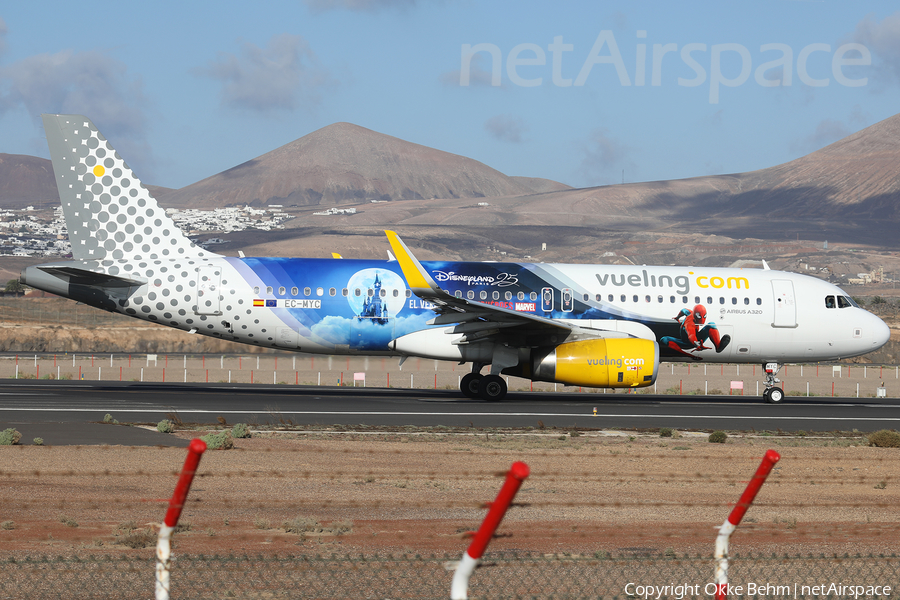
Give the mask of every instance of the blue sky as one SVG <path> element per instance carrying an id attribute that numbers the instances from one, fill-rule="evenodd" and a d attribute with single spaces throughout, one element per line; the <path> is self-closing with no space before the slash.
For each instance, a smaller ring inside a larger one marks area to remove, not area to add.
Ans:
<path id="1" fill-rule="evenodd" d="M 477 2 L 469 0 L 302 0 L 243 3 L 223 2 L 19 2 L 0 6 L 0 152 L 49 157 L 38 116 L 43 112 L 83 113 L 90 116 L 145 182 L 178 188 L 223 171 L 334 122 L 346 121 L 403 139 L 479 160 L 509 175 L 544 177 L 581 187 L 626 182 L 680 178 L 755 170 L 794 159 L 900 111 L 900 9 L 888 1 L 640 2 Z"/>

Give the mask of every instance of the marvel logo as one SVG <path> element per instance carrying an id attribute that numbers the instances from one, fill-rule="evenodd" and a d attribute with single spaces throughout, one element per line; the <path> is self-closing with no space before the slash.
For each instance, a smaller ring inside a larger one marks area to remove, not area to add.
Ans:
<path id="1" fill-rule="evenodd" d="M 515 302 L 515 311 L 536 312 L 536 303 L 520 302 Z"/>

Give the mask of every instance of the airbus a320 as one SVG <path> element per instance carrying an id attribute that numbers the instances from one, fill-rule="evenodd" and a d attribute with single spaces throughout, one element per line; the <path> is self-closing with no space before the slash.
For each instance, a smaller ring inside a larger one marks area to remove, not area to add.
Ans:
<path id="1" fill-rule="evenodd" d="M 348 354 L 430 358 L 471 364 L 471 372 L 461 379 L 462 394 L 495 402 L 507 394 L 506 374 L 531 380 L 601 388 L 638 388 L 654 385 L 661 361 L 692 361 L 763 364 L 766 373 L 764 399 L 775 404 L 784 399 L 776 374 L 785 362 L 830 361 L 864 354 L 884 346 L 891 333 L 883 321 L 860 307 L 839 287 L 812 277 L 773 270 L 494 262 L 420 261 L 394 231 L 385 232 L 393 254 L 385 260 L 226 257 L 198 247 L 179 230 L 142 183 L 90 120 L 80 115 L 42 115 L 73 256 L 69 259 L 26 268 L 20 277 L 25 284 L 96 307 L 198 334 L 282 350 L 333 355 Z"/>

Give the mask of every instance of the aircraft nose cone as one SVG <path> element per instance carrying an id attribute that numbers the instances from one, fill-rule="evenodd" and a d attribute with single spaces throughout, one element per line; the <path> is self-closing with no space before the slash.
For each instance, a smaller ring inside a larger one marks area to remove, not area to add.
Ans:
<path id="1" fill-rule="evenodd" d="M 875 349 L 880 348 L 886 344 L 889 340 L 891 335 L 891 330 L 881 319 L 873 316 L 876 322 L 873 327 L 873 342 Z"/>

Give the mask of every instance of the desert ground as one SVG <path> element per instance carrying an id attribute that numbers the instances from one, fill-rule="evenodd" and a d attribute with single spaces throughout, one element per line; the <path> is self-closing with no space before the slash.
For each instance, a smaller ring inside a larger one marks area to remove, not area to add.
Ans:
<path id="1" fill-rule="evenodd" d="M 869 447 L 863 435 L 813 434 L 797 437 L 732 433 L 724 444 L 708 443 L 706 433 L 613 432 L 540 429 L 513 431 L 450 431 L 443 428 L 370 433 L 325 429 L 287 432 L 257 431 L 251 439 L 234 439 L 234 449 L 206 451 L 181 521 L 187 528 L 175 535 L 176 551 L 187 554 L 240 552 L 254 554 L 463 552 L 466 532 L 476 529 L 501 485 L 502 475 L 514 461 L 526 461 L 531 471 L 490 549 L 558 553 L 712 553 L 715 535 L 769 447 L 782 456 L 731 542 L 734 553 L 893 553 L 900 551 L 898 449 Z M 153 547 L 141 547 L 141 536 L 161 521 L 186 453 L 182 448 L 97 446 L 55 447 L 26 445 L 1 447 L 0 557 L 50 555 L 147 554 Z M 188 439 L 204 432 L 181 430 L 173 434 Z M 155 544 L 155 536 L 145 535 L 147 544 Z"/>

